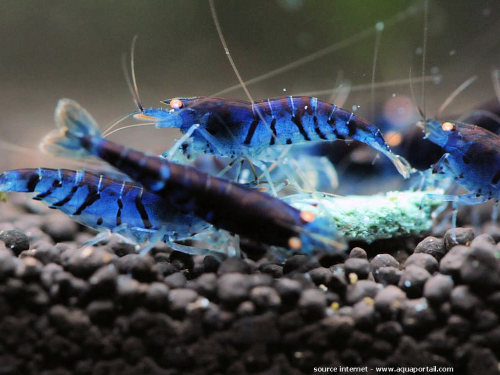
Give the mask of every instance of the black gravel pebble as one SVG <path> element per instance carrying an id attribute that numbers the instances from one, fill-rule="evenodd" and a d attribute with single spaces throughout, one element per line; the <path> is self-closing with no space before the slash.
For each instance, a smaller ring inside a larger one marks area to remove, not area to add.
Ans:
<path id="1" fill-rule="evenodd" d="M 146 292 L 146 287 L 142 285 L 136 280 L 124 275 L 120 275 L 117 279 L 117 295 L 120 301 L 126 306 L 131 307 L 141 302 L 142 298 Z"/>
<path id="2" fill-rule="evenodd" d="M 22 251 L 29 249 L 30 245 L 29 239 L 27 235 L 23 232 L 19 230 L 6 230 L 1 232 L 0 233 L 0 241 L 3 241 L 6 247 L 10 249 L 18 256 Z"/>
<path id="3" fill-rule="evenodd" d="M 72 220 L 68 216 L 56 214 L 47 216 L 42 226 L 43 231 L 45 232 L 56 242 L 72 241 L 75 237 L 78 229 L 78 225 Z"/>
<path id="4" fill-rule="evenodd" d="M 431 329 L 436 321 L 436 314 L 430 306 L 426 298 L 415 299 L 407 300 L 403 311 L 402 324 L 405 329 L 418 335 L 420 335 Z"/>
<path id="5" fill-rule="evenodd" d="M 194 266 L 194 261 L 192 256 L 188 254 L 176 251 L 173 251 L 170 255 L 169 259 L 171 264 L 173 265 L 180 270 L 192 270 Z"/>
<path id="6" fill-rule="evenodd" d="M 451 229 L 447 230 L 444 236 L 444 244 L 446 249 L 448 250 L 457 245 L 464 245 L 469 246 L 471 242 L 474 238 L 474 232 L 472 228 L 462 228 L 458 227 L 454 229 L 456 230 Z M 455 238 L 453 238 L 453 234 L 455 234 Z"/>
<path id="7" fill-rule="evenodd" d="M 311 257 L 306 255 L 298 254 L 299 255 L 294 255 L 288 258 L 285 262 L 283 270 L 283 274 L 287 274 L 293 271 L 301 272 L 303 273 L 315 268 L 319 267 L 319 264 L 316 258 Z"/>
<path id="8" fill-rule="evenodd" d="M 403 272 L 400 279 L 398 286 L 403 290 L 404 290 L 409 298 L 416 298 L 422 296 L 423 287 L 427 280 L 431 277 L 430 273 L 423 268 L 415 265 L 409 265 Z"/>
<path id="9" fill-rule="evenodd" d="M 314 289 L 308 289 L 303 291 L 298 302 L 298 306 L 301 312 L 310 319 L 318 319 L 324 316 L 326 305 L 326 298 L 324 293 L 318 290 Z"/>
<path id="10" fill-rule="evenodd" d="M 164 310 L 168 306 L 168 302 L 169 290 L 168 286 L 160 282 L 152 282 L 148 287 L 146 294 L 146 302 L 151 309 L 158 310 Z"/>
<path id="11" fill-rule="evenodd" d="M 399 288 L 393 285 L 388 285 L 377 293 L 374 300 L 375 308 L 382 314 L 389 317 L 396 317 L 399 312 L 404 306 L 406 299 L 406 294 Z"/>
<path id="12" fill-rule="evenodd" d="M 281 298 L 284 304 L 294 304 L 298 299 L 301 295 L 302 287 L 301 283 L 295 280 L 287 278 L 281 278 L 276 282 L 275 287 Z"/>
<path id="13" fill-rule="evenodd" d="M 480 289 L 485 288 L 489 290 L 493 290 L 500 287 L 500 249 L 496 247 L 492 238 L 487 235 L 489 238 L 481 237 L 483 238 L 477 237 L 471 244 L 471 249 L 466 255 L 465 260 L 460 268 L 460 274 L 463 281 L 468 284 Z"/>
<path id="14" fill-rule="evenodd" d="M 268 286 L 258 286 L 253 288 L 250 292 L 250 300 L 254 303 L 256 307 L 262 310 L 270 309 L 274 309 L 279 307 L 281 303 L 281 299 L 279 295 L 276 290 Z"/>
<path id="15" fill-rule="evenodd" d="M 113 236 L 112 236 L 109 241 L 107 245 L 112 251 L 113 253 L 119 257 L 130 254 L 135 254 L 136 252 L 135 246 L 132 244 L 124 242 L 120 239 Z"/>
<path id="16" fill-rule="evenodd" d="M 92 302 L 87 306 L 86 310 L 89 316 L 91 321 L 96 324 L 103 325 L 107 325 L 111 323 L 114 319 L 115 315 L 115 309 L 114 305 L 112 301 L 106 300 L 105 301 L 101 300 L 97 300 Z"/>
<path id="17" fill-rule="evenodd" d="M 495 243 L 500 241 L 500 230 L 499 225 L 493 222 L 488 222 L 483 225 L 482 230 L 483 233 L 487 233 L 489 235 L 494 239 Z"/>
<path id="18" fill-rule="evenodd" d="M 92 292 L 97 296 L 112 296 L 115 291 L 118 274 L 118 272 L 116 268 L 113 264 L 109 264 L 100 268 L 89 278 L 89 282 L 91 287 Z"/>
<path id="19" fill-rule="evenodd" d="M 130 274 L 139 281 L 148 282 L 152 281 L 157 280 L 159 276 L 154 263 L 153 259 L 148 255 L 144 256 L 137 254 L 128 254 L 116 259 L 115 262 L 116 266 L 120 273 Z"/>
<path id="20" fill-rule="evenodd" d="M 250 280 L 248 276 L 238 273 L 226 273 L 221 276 L 218 280 L 218 296 L 221 302 L 230 306 L 236 306 L 240 302 L 248 298 L 249 290 L 251 286 Z"/>
<path id="21" fill-rule="evenodd" d="M 228 258 L 222 262 L 218 268 L 217 272 L 219 276 L 220 275 L 231 273 L 238 273 L 249 274 L 251 270 L 249 264 L 242 259 L 238 258 Z"/>
<path id="22" fill-rule="evenodd" d="M 177 272 L 165 277 L 164 281 L 167 286 L 172 289 L 181 288 L 185 287 L 187 282 L 187 280 L 183 272 Z"/>
<path id="23" fill-rule="evenodd" d="M 439 274 L 433 276 L 427 280 L 424 286 L 423 295 L 430 303 L 436 304 L 440 304 L 448 300 L 450 294 L 454 286 L 453 280 L 450 276 Z"/>
<path id="24" fill-rule="evenodd" d="M 347 289 L 346 298 L 346 302 L 351 305 L 355 304 L 361 300 L 366 297 L 375 298 L 378 291 L 382 289 L 382 285 L 376 283 L 372 281 L 366 280 L 360 280 L 354 284 L 348 285 Z"/>
<path id="25" fill-rule="evenodd" d="M 373 326 L 376 321 L 376 317 L 373 299 L 369 298 L 365 298 L 357 303 L 353 306 L 352 316 L 354 320 L 357 327 L 363 329 L 369 328 Z M 367 339 L 371 341 L 371 338 L 368 334 Z"/>
<path id="26" fill-rule="evenodd" d="M 22 257 L 20 265 L 16 269 L 16 276 L 26 281 L 37 281 L 40 277 L 43 268 L 43 264 L 34 257 Z"/>
<path id="27" fill-rule="evenodd" d="M 438 238 L 431 236 L 429 236 L 425 238 L 419 243 L 418 243 L 415 249 L 415 253 L 421 253 L 428 254 L 434 257 L 439 262 L 445 254 L 447 250 L 445 246 L 443 238 Z"/>
<path id="28" fill-rule="evenodd" d="M 255 314 L 256 308 L 254 303 L 250 301 L 244 301 L 238 306 L 237 310 L 237 314 L 240 316 L 251 316 Z"/>
<path id="29" fill-rule="evenodd" d="M 456 337 L 460 340 L 464 340 L 468 337 L 470 333 L 471 325 L 469 321 L 465 318 L 459 315 L 454 314 L 449 317 L 447 321 L 447 325 L 446 330 L 448 335 Z"/>
<path id="30" fill-rule="evenodd" d="M 333 275 L 330 269 L 322 267 L 311 269 L 308 273 L 312 281 L 317 285 L 328 285 Z"/>
<path id="31" fill-rule="evenodd" d="M 378 254 L 370 261 L 372 272 L 374 272 L 375 273 L 379 268 L 384 267 L 392 267 L 399 268 L 399 263 L 392 255 L 388 254 Z"/>
<path id="32" fill-rule="evenodd" d="M 469 374 L 499 375 L 498 362 L 498 358 L 494 354 L 489 348 L 473 348 L 471 351 L 467 369 Z"/>
<path id="33" fill-rule="evenodd" d="M 376 331 L 377 336 L 382 337 L 391 342 L 397 342 L 403 334 L 403 329 L 401 325 L 398 321 L 389 321 L 383 322 L 378 324 L 375 331 Z"/>
<path id="34" fill-rule="evenodd" d="M 207 255 L 203 260 L 204 272 L 210 273 L 213 272 L 217 272 L 219 267 L 221 263 L 218 259 L 213 256 L 209 255 Z"/>
<path id="35" fill-rule="evenodd" d="M 396 285 L 398 284 L 402 274 L 402 271 L 395 267 L 379 267 L 373 274 L 375 280 L 383 285 Z"/>
<path id="36" fill-rule="evenodd" d="M 414 253 L 407 258 L 404 265 L 406 267 L 413 265 L 423 268 L 432 274 L 437 271 L 439 267 L 438 262 L 435 258 L 428 254 L 420 253 Z"/>
<path id="37" fill-rule="evenodd" d="M 66 250 L 62 255 L 64 265 L 70 272 L 79 277 L 88 277 L 99 268 L 112 262 L 113 256 L 109 253 L 99 248 L 91 247 L 81 247 L 83 248 L 70 249 Z"/>
<path id="38" fill-rule="evenodd" d="M 476 310 L 475 314 L 474 319 L 475 328 L 479 331 L 487 331 L 494 330 L 498 324 L 499 319 L 496 313 L 490 310 Z"/>
<path id="39" fill-rule="evenodd" d="M 182 289 L 177 289 L 173 290 L 168 294 L 169 306 L 170 310 L 174 316 L 179 316 L 185 313 L 187 308 L 189 304 L 194 302 L 197 299 L 198 295 L 194 290 L 190 289 L 180 288 Z"/>
<path id="40" fill-rule="evenodd" d="M 270 275 L 274 278 L 279 278 L 283 276 L 283 266 L 273 263 L 264 263 L 259 266 L 259 271 Z"/>
<path id="41" fill-rule="evenodd" d="M 367 259 L 367 254 L 365 250 L 359 247 L 355 247 L 350 251 L 349 256 L 349 258 L 356 258 Z"/>
<path id="42" fill-rule="evenodd" d="M 462 266 L 471 250 L 470 248 L 462 245 L 457 245 L 452 248 L 441 260 L 439 270 L 441 273 L 451 275 L 455 277 L 459 276 Z"/>
<path id="43" fill-rule="evenodd" d="M 33 244 L 32 249 L 23 251 L 20 255 L 20 257 L 27 256 L 32 256 L 40 261 L 44 264 L 60 262 L 60 252 L 55 246 L 48 242 L 41 240 L 43 241 L 38 241 Z"/>
<path id="44" fill-rule="evenodd" d="M 465 315 L 469 315 L 473 313 L 478 306 L 479 301 L 478 297 L 471 292 L 468 286 L 462 285 L 457 286 L 451 291 L 450 298 L 451 305 L 453 310 L 457 312 Z"/>
<path id="45" fill-rule="evenodd" d="M 196 279 L 194 283 L 192 284 L 194 289 L 201 295 L 211 299 L 215 298 L 217 292 L 217 288 L 218 282 L 216 274 L 212 273 L 204 273 Z"/>
<path id="46" fill-rule="evenodd" d="M 352 273 L 356 274 L 359 279 L 366 279 L 369 274 L 371 269 L 370 264 L 367 259 L 357 258 L 350 258 L 345 261 L 345 274 L 348 275 Z"/>

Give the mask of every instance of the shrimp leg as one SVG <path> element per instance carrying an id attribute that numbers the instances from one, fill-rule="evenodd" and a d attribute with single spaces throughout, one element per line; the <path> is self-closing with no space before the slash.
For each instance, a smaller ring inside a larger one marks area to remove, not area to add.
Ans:
<path id="1" fill-rule="evenodd" d="M 138 243 L 132 239 L 134 235 L 130 229 L 124 224 L 116 228 L 112 229 L 105 229 L 101 231 L 95 236 L 84 243 L 81 247 L 94 246 L 101 242 L 108 241 L 113 235 L 120 239 L 120 241 L 135 247 L 138 246 Z"/>
<path id="2" fill-rule="evenodd" d="M 499 204 L 498 200 L 495 200 L 493 204 L 491 219 L 493 223 L 496 223 L 498 219 L 498 212 Z"/>
<path id="3" fill-rule="evenodd" d="M 200 122 L 201 127 L 197 128 L 197 133 L 203 137 L 206 141 L 214 147 L 219 154 L 223 154 L 225 149 L 223 145 L 213 136 L 206 130 L 206 125 L 210 116 L 209 112 L 202 117 L 202 118 Z"/>
<path id="4" fill-rule="evenodd" d="M 448 153 L 444 153 L 441 157 L 432 167 L 432 173 L 435 174 L 445 174 L 447 170 L 451 170 L 452 168 L 450 164 L 450 156 L 452 156 Z"/>
<path id="5" fill-rule="evenodd" d="M 277 192 L 275 187 L 271 176 L 269 170 L 266 165 L 262 162 L 255 160 L 252 162 L 263 172 L 269 184 L 271 191 L 272 195 L 276 197 L 277 196 Z"/>
<path id="6" fill-rule="evenodd" d="M 168 160 L 172 160 L 174 156 L 179 150 L 182 144 L 186 142 L 191 136 L 194 131 L 199 128 L 200 124 L 193 124 L 183 136 L 178 140 L 175 143 L 167 152 L 162 155 L 164 157 Z"/>

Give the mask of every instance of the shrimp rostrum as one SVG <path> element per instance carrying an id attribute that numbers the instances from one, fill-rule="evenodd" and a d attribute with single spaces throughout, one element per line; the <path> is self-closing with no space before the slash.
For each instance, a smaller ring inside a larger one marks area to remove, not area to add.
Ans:
<path id="1" fill-rule="evenodd" d="M 57 107 L 55 118 L 59 130 L 47 136 L 42 143 L 42 149 L 56 154 L 70 156 L 95 156 L 107 162 L 124 173 L 152 193 L 160 197 L 173 207 L 183 213 L 193 215 L 217 227 L 257 242 L 306 252 L 319 251 L 339 251 L 339 243 L 336 239 L 336 229 L 320 219 L 315 218 L 311 212 L 297 210 L 284 202 L 267 194 L 235 183 L 228 180 L 214 177 L 191 167 L 170 162 L 163 158 L 143 153 L 112 142 L 102 137 L 94 119 L 74 101 L 62 99 Z"/>
<path id="2" fill-rule="evenodd" d="M 201 154 L 213 154 L 220 156 L 234 158 L 244 157 L 254 161 L 274 161 L 274 155 L 268 156 L 269 150 L 282 146 L 311 142 L 332 141 L 338 139 L 352 139 L 366 144 L 387 156 L 405 178 L 409 176 L 411 168 L 407 161 L 391 151 L 378 128 L 353 113 L 326 102 L 321 101 L 314 97 L 290 96 L 286 97 L 261 100 L 252 103 L 238 100 L 212 97 L 179 98 L 163 101 L 172 109 L 154 108 L 139 108 L 140 112 L 134 115 L 135 118 L 155 122 L 158 128 L 178 128 L 187 136 L 180 149 L 188 157 L 195 157 Z"/>

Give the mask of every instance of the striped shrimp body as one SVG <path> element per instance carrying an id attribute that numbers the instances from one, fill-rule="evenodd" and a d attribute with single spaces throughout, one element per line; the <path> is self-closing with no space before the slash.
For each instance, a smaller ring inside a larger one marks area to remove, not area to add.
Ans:
<path id="1" fill-rule="evenodd" d="M 449 175 L 470 192 L 469 194 L 461 195 L 451 199 L 463 204 L 470 204 L 481 203 L 490 199 L 500 200 L 500 136 L 478 126 L 457 122 L 440 122 L 432 120 L 427 120 L 425 126 L 426 138 L 443 148 L 446 152 L 433 167 L 433 172 Z"/>
<path id="2" fill-rule="evenodd" d="M 133 117 L 140 119 L 146 119 L 157 123 L 158 128 L 178 128 L 185 134 L 189 134 L 189 141 L 182 143 L 182 151 L 189 157 L 195 157 L 201 154 L 213 154 L 230 158 L 247 157 L 253 160 L 266 160 L 265 154 L 268 148 L 308 142 L 332 141 L 338 139 L 352 139 L 366 144 L 387 156 L 405 178 L 409 176 L 411 168 L 405 159 L 391 152 L 379 129 L 353 113 L 313 97 L 290 96 L 257 101 L 253 103 L 231 99 L 211 97 L 179 98 L 163 101 L 172 109 L 152 108 L 145 108 Z"/>
<path id="3" fill-rule="evenodd" d="M 133 182 L 116 180 L 97 173 L 82 170 L 52 169 L 40 168 L 36 169 L 28 169 L 10 170 L 0 174 L 0 192 L 19 192 L 36 193 L 33 198 L 44 202 L 51 208 L 57 209 L 69 215 L 76 221 L 82 224 L 93 228 L 101 232 L 110 231 L 124 235 L 128 239 L 138 243 L 142 243 L 157 237 L 167 242 L 184 239 L 208 228 L 209 224 L 191 215 L 183 214 L 156 195 L 151 193 L 138 184 Z"/>
<path id="4" fill-rule="evenodd" d="M 190 167 L 169 162 L 163 158 L 150 155 L 125 147 L 102 138 L 94 120 L 84 109 L 71 100 L 62 99 L 56 110 L 56 123 L 60 130 L 53 134 L 49 134 L 42 143 L 42 149 L 53 153 L 73 156 L 78 149 L 80 155 L 85 152 L 102 159 L 126 174 L 150 191 L 162 198 L 175 208 L 186 214 L 191 214 L 218 227 L 238 234 L 248 239 L 271 245 L 310 252 L 316 250 L 337 251 L 339 244 L 335 239 L 337 231 L 324 221 L 317 219 L 309 212 L 302 212 L 269 195 L 226 180 L 214 177 Z"/>

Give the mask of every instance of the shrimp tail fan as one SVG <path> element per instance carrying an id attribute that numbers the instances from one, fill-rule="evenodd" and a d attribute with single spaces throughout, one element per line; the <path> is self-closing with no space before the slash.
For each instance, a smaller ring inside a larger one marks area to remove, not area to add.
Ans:
<path id="1" fill-rule="evenodd" d="M 95 139 L 96 138 L 101 138 L 101 134 L 99 130 L 96 122 L 90 114 L 75 101 L 68 99 L 61 99 L 58 103 L 55 113 L 55 120 L 57 128 L 44 137 L 39 146 L 41 152 L 49 153 L 54 155 L 75 158 L 87 158 L 93 156 L 82 147 L 82 139 L 87 138 Z"/>

